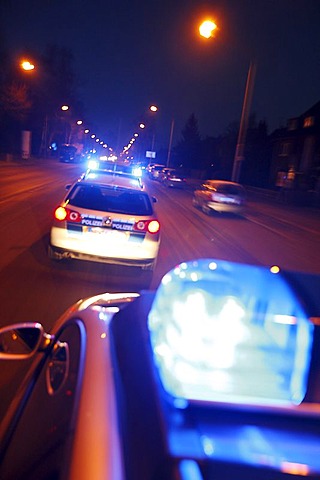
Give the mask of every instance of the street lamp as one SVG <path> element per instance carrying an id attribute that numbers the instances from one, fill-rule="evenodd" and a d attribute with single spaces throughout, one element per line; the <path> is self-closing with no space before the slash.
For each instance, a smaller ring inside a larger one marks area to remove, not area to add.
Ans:
<path id="1" fill-rule="evenodd" d="M 248 124 L 249 114 L 251 105 L 256 69 L 255 64 L 251 61 L 248 71 L 245 92 L 243 102 L 242 111 L 239 130 L 236 148 L 233 165 L 232 176 L 232 181 L 239 182 L 242 163 L 244 159 L 244 150 Z M 200 25 L 199 29 L 200 35 L 206 38 L 212 37 L 214 32 L 217 28 L 217 25 L 213 22 L 207 20 Z"/>
<path id="2" fill-rule="evenodd" d="M 214 22 L 210 20 L 205 20 L 199 27 L 199 29 L 200 35 L 208 39 L 209 38 L 214 36 L 214 32 L 217 28 L 217 26 Z"/>
<path id="3" fill-rule="evenodd" d="M 236 148 L 233 165 L 232 177 L 232 181 L 239 182 L 241 169 L 244 158 L 244 153 L 245 143 L 248 125 L 249 116 L 251 105 L 255 78 L 256 68 L 255 64 L 251 61 L 248 72 L 245 91 L 242 109 L 240 124 Z"/>
<path id="4" fill-rule="evenodd" d="M 31 62 L 27 60 L 23 60 L 20 64 L 21 68 L 26 71 L 31 71 L 35 69 L 35 65 L 31 63 Z"/>
<path id="5" fill-rule="evenodd" d="M 31 136 L 32 134 L 30 130 L 22 130 L 21 145 L 22 154 L 22 158 L 26 159 L 30 157 L 31 149 Z M 29 61 L 25 59 L 20 62 L 20 66 L 22 70 L 28 74 L 34 70 L 35 69 L 35 65 Z"/>
<path id="6" fill-rule="evenodd" d="M 155 150 L 154 149 L 155 141 L 155 125 L 153 124 L 152 140 L 151 147 L 151 151 Z M 149 108 L 150 111 L 155 113 L 156 112 L 158 111 L 158 107 L 154 105 L 151 105 Z"/>

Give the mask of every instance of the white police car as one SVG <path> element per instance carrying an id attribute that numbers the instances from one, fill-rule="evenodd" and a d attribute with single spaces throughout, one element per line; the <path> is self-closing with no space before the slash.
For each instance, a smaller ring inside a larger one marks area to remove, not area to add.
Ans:
<path id="1" fill-rule="evenodd" d="M 54 211 L 54 218 L 50 234 L 49 255 L 51 259 L 59 260 L 67 258 L 83 260 L 89 260 L 120 265 L 140 267 L 147 270 L 153 271 L 157 259 L 160 242 L 160 224 L 154 206 L 156 199 L 148 194 L 145 190 L 140 179 L 132 175 L 116 172 L 92 171 L 88 170 L 78 181 L 68 188 L 68 193 Z"/>

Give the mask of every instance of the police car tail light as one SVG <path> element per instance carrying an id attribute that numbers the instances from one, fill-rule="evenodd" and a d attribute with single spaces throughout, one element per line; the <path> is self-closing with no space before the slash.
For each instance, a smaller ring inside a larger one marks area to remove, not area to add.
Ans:
<path id="1" fill-rule="evenodd" d="M 160 225 L 158 221 L 157 220 L 153 220 L 148 223 L 148 232 L 153 234 L 158 233 L 160 229 Z"/>
<path id="2" fill-rule="evenodd" d="M 155 297 L 148 319 L 148 325 L 154 362 L 163 388 L 175 401 L 201 401 L 234 404 L 247 404 L 288 407 L 300 404 L 306 395 L 309 373 L 314 326 L 307 316 L 301 303 L 279 270 L 208 259 L 181 264 L 163 278 Z"/>
<path id="3" fill-rule="evenodd" d="M 67 216 L 67 210 L 63 207 L 59 206 L 59 208 L 58 206 L 54 212 L 54 215 L 55 219 L 61 221 L 66 220 Z"/>
<path id="4" fill-rule="evenodd" d="M 58 207 L 57 207 L 54 213 L 54 216 L 56 220 L 62 221 L 66 220 L 72 222 L 78 222 L 82 219 L 79 213 L 61 206 L 60 206 Z"/>
<path id="5" fill-rule="evenodd" d="M 134 228 L 134 230 L 142 232 L 148 232 L 154 234 L 158 233 L 160 229 L 160 223 L 156 220 L 139 220 L 141 221 L 135 223 Z"/>

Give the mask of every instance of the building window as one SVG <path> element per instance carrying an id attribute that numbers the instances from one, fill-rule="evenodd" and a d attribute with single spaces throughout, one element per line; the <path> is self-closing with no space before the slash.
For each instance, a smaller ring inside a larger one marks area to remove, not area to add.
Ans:
<path id="1" fill-rule="evenodd" d="M 303 124 L 304 128 L 310 127 L 314 125 L 314 118 L 313 116 L 309 116 L 304 119 L 304 123 Z"/>
<path id="2" fill-rule="evenodd" d="M 288 156 L 290 152 L 290 143 L 286 142 L 282 142 L 280 145 L 279 154 L 279 156 Z"/>
<path id="3" fill-rule="evenodd" d="M 296 130 L 298 126 L 298 119 L 296 118 L 292 118 L 287 121 L 287 129 L 290 130 Z"/>

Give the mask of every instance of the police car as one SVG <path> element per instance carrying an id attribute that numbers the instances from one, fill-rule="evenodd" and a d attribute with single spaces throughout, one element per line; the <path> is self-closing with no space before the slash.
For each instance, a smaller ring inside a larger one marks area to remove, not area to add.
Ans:
<path id="1" fill-rule="evenodd" d="M 139 178 L 125 173 L 89 170 L 73 184 L 67 186 L 68 192 L 61 202 L 56 208 L 50 234 L 49 257 L 54 260 L 69 259 L 87 260 L 127 266 L 133 266 L 152 271 L 154 269 L 160 244 L 160 224 L 155 209 L 156 199 L 146 192 Z"/>
<path id="2" fill-rule="evenodd" d="M 200 259 L 178 265 L 164 276 L 157 290 L 137 293 L 107 293 L 80 300 L 66 311 L 48 333 L 39 323 L 14 324 L 0 329 L 0 359 L 5 361 L 18 359 L 28 371 L 0 426 L 0 479 L 5 480 L 89 480 L 301 480 L 320 479 L 320 365 L 319 361 L 320 329 L 319 277 L 285 272 L 278 268 L 239 264 L 213 259 Z"/>

